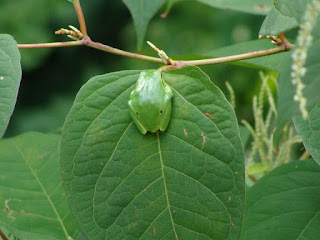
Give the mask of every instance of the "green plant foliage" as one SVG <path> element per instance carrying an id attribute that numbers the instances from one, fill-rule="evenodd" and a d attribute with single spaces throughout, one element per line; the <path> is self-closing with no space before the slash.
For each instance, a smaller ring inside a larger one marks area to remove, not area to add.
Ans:
<path id="1" fill-rule="evenodd" d="M 298 26 L 296 19 L 288 16 L 283 15 L 276 7 L 273 7 L 268 14 L 265 19 L 262 25 L 261 26 L 259 33 L 261 35 L 272 35 L 277 36 L 279 33 L 288 31 Z"/>
<path id="2" fill-rule="evenodd" d="M 20 240 L 18 239 L 8 230 L 6 228 L 1 222 L 1 219 L 0 221 L 0 230 L 4 236 L 6 236 L 8 240 Z"/>
<path id="3" fill-rule="evenodd" d="M 255 163 L 249 166 L 246 171 L 248 175 L 253 175 L 258 174 L 265 173 L 269 171 L 268 167 L 266 167 L 264 163 L 260 162 L 256 163 Z"/>
<path id="4" fill-rule="evenodd" d="M 220 57 L 233 55 L 246 53 L 259 50 L 268 49 L 275 47 L 271 42 L 271 40 L 265 39 L 258 39 L 236 44 L 230 46 L 217 49 L 208 52 L 208 57 Z M 269 69 L 277 71 L 281 71 L 283 62 L 287 60 L 290 56 L 291 53 L 285 52 L 279 54 L 271 55 L 258 58 L 243 60 L 230 63 L 248 67 L 255 67 L 265 69 Z"/>
<path id="5" fill-rule="evenodd" d="M 299 108 L 298 103 L 294 101 L 295 89 L 291 82 L 291 77 L 290 75 L 292 62 L 290 58 L 290 61 L 284 63 L 283 71 L 281 71 L 279 78 L 278 90 L 278 94 L 277 109 L 278 115 L 277 124 L 279 130 L 281 127 L 287 121 L 292 119 L 292 117 L 299 113 Z M 320 40 L 318 39 L 313 42 L 313 43 L 309 50 L 308 50 L 306 63 L 305 67 L 307 71 L 303 79 L 305 87 L 303 90 L 303 93 L 307 100 L 307 107 L 311 108 L 320 103 L 320 96 L 319 92 L 320 80 L 319 66 L 320 58 L 318 51 L 320 48 Z"/>
<path id="6" fill-rule="evenodd" d="M 17 44 L 13 38 L 9 35 L 4 34 L 0 34 L 0 97 L 0 139 L 1 139 L 8 125 L 9 121 L 14 109 L 16 101 L 22 73 L 20 62 L 20 54 L 17 47 Z"/>
<path id="7" fill-rule="evenodd" d="M 197 1 L 204 4 L 215 8 L 219 8 L 229 10 L 238 11 L 251 14 L 266 15 L 273 5 L 272 0 L 240 0 L 242 1 L 234 0 L 222 0 L 224 1 L 218 0 L 195 0 Z M 167 0 L 167 7 L 166 12 L 168 13 L 172 6 L 177 2 L 184 1 L 188 1 L 186 0 Z"/>
<path id="8" fill-rule="evenodd" d="M 127 106 L 127 102 L 141 71 L 123 71 L 95 77 L 85 84 L 78 94 L 64 125 L 61 147 L 61 165 L 66 191 L 69 196 L 70 206 L 80 229 L 88 239 L 235 239 L 239 237 L 244 205 L 244 154 L 242 149 L 236 117 L 232 108 L 222 93 L 198 67 L 188 67 L 178 70 L 163 72 L 164 79 L 172 88 L 174 92 L 171 121 L 166 131 L 143 136 L 132 122 Z"/>
<path id="9" fill-rule="evenodd" d="M 303 86 L 302 93 L 306 101 L 307 108 L 309 109 L 320 103 L 320 95 L 317 93 L 320 85 L 320 80 L 319 67 L 320 57 L 318 53 L 320 46 L 320 42 L 319 38 L 320 32 L 320 18 L 318 17 L 312 32 L 306 33 L 309 36 L 300 36 L 300 40 L 301 38 L 314 40 L 309 48 L 304 47 L 298 51 L 303 52 L 303 58 L 305 58 L 305 63 L 302 69 L 298 69 L 300 73 L 305 71 L 305 74 L 302 78 Z M 278 88 L 278 93 L 277 110 L 278 114 L 276 136 L 277 136 L 286 122 L 292 119 L 299 111 L 299 106 L 295 100 L 294 102 L 294 97 L 296 94 L 296 86 L 292 84 L 291 72 L 293 67 L 292 64 L 297 68 L 297 64 L 293 62 L 290 58 L 289 61 L 285 62 L 280 73 Z M 289 9 L 283 12 L 290 12 L 290 16 L 295 18 L 300 25 L 302 22 L 303 12 L 301 11 L 306 9 L 306 2 L 296 0 L 297 4 L 296 5 L 284 0 L 282 1 L 279 0 L 277 4 L 281 3 L 282 9 L 286 9 L 285 6 Z M 303 24 L 307 25 L 310 23 L 306 22 Z M 296 59 L 296 61 L 300 61 L 303 59 Z"/>
<path id="10" fill-rule="evenodd" d="M 243 146 L 246 147 L 249 141 L 250 137 L 250 132 L 246 127 L 241 125 L 242 126 L 239 126 L 240 135 Z"/>
<path id="11" fill-rule="evenodd" d="M 260 33 L 258 34 L 265 35 L 278 35 L 279 33 L 287 31 L 299 26 L 302 20 L 307 4 L 311 3 L 312 0 L 279 0 L 276 4 L 268 14 L 263 23 L 260 29 Z"/>
<path id="12" fill-rule="evenodd" d="M 126 5 L 130 11 L 133 18 L 137 36 L 137 46 L 138 50 L 141 50 L 145 35 L 149 22 L 154 15 L 160 8 L 165 2 L 167 0 L 152 0 L 154 1 L 146 0 L 123 0 L 123 1 Z"/>
<path id="13" fill-rule="evenodd" d="M 0 27 L 1 31 L 12 35 L 18 43 L 37 43 L 50 42 L 58 39 L 54 37 L 54 31 L 63 26 L 68 20 L 70 24 L 76 21 L 74 11 L 71 4 L 64 0 L 47 0 L 43 1 L 39 0 L 24 0 L 22 1 L 0 0 Z M 35 50 L 25 49 L 21 50 L 21 59 L 24 70 L 28 69 L 32 69 L 36 67 L 44 61 L 46 56 L 53 50 L 49 48 L 44 49 L 39 49 Z M 54 24 L 58 24 L 57 29 L 52 28 Z"/>
<path id="14" fill-rule="evenodd" d="M 165 1 L 156 0 L 158 1 L 137 0 L 123 0 L 129 9 L 134 20 L 134 23 L 137 34 L 138 41 L 137 43 L 140 50 L 143 44 L 145 34 L 149 23 L 151 19 L 163 4 Z M 205 5 L 210 6 L 215 8 L 219 8 L 238 11 L 255 14 L 260 14 L 264 15 L 268 13 L 272 6 L 272 0 L 247 0 L 243 1 L 233 0 L 226 0 L 222 1 L 214 0 L 196 0 Z M 165 12 L 166 15 L 174 3 L 184 0 L 172 0 L 167 2 L 167 6 Z M 172 44 L 171 38 L 178 38 L 168 31 L 165 37 L 170 44 Z M 156 29 L 156 32 L 160 31 L 163 29 Z M 200 47 L 193 44 L 194 48 Z M 164 35 L 160 33 L 160 37 L 163 37 Z M 171 15 L 167 21 L 165 22 L 170 21 Z M 212 16 L 207 16 L 210 20 Z M 185 20 L 183 24 L 187 21 L 188 22 L 190 20 Z M 177 33 L 174 30 L 173 34 Z M 192 41 L 189 38 L 188 42 Z M 146 11 L 147 8 L 150 11 Z M 182 31 L 182 36 L 184 36 Z M 191 21 L 194 22 L 194 19 Z M 175 21 L 175 25 L 177 24 Z M 212 45 L 212 39 L 211 42 Z"/>
<path id="15" fill-rule="evenodd" d="M 294 161 L 279 167 L 263 177 L 247 191 L 246 211 L 241 236 L 241 240 L 264 239 L 282 240 L 283 239 L 302 239 L 315 240 L 320 238 L 319 224 L 320 222 L 320 204 L 319 200 L 320 188 L 320 167 L 312 160 L 306 160 L 304 161 Z"/>
<path id="16" fill-rule="evenodd" d="M 127 0 L 119 1 L 45 0 L 26 0 L 22 1 L 2 0 L 0 4 L 0 29 L 10 35 L 0 35 L 0 138 L 5 131 L 5 137 L 32 130 L 58 133 L 63 122 L 62 136 L 36 133 L 29 133 L 0 140 L 0 234 L 11 240 L 36 239 L 61 240 L 152 239 L 185 240 L 202 239 L 255 240 L 320 239 L 320 165 L 320 76 L 319 72 L 320 26 L 319 0 Z M 154 69 L 160 66 L 156 63 L 139 61 L 136 56 L 124 51 L 118 57 L 88 48 L 92 44 L 99 49 L 104 42 L 114 54 L 115 47 L 134 53 L 137 48 L 142 55 L 156 56 L 156 52 L 145 44 L 146 38 L 162 49 L 175 61 L 216 58 L 275 48 L 270 39 L 257 39 L 259 30 L 262 35 L 277 35 L 282 32 L 295 47 L 273 55 L 201 67 L 206 73 L 194 66 L 175 69 L 185 64 L 162 67 L 162 77 L 173 90 L 171 118 L 166 130 L 142 135 L 130 117 L 128 103 L 130 95 L 142 70 L 120 71 L 126 69 Z M 87 47 L 34 49 L 20 49 L 24 71 L 24 79 L 16 109 L 11 117 L 16 100 L 21 76 L 20 57 L 16 44 L 70 41 L 66 35 L 54 36 L 54 30 L 71 25 L 79 27 L 73 4 L 81 3 L 91 41 Z M 309 152 L 313 159 L 298 162 L 291 159 L 305 159 Z M 239 128 L 234 108 L 243 124 Z M 84 84 L 74 100 L 74 93 Z M 107 69 L 109 73 L 96 77 Z M 226 93 L 227 99 L 220 90 L 220 86 Z M 95 76 L 87 82 L 88 76 Z M 245 186 L 248 194 L 245 198 Z"/>
<path id="17" fill-rule="evenodd" d="M 196 0 L 198 1 L 213 7 L 225 9 L 232 10 L 240 11 L 253 14 L 257 14 L 266 15 L 273 5 L 273 4 L 272 0 L 240 0 L 242 1 L 236 0 L 222 0 L 224 1 L 218 0 Z"/>
<path id="18" fill-rule="evenodd" d="M 6 134 L 9 133 L 22 133 L 30 131 L 34 131 L 46 133 L 51 132 L 61 131 L 65 118 L 71 107 L 73 102 L 74 98 L 68 97 L 56 96 L 46 105 L 44 104 L 40 107 L 34 107 L 26 109 L 20 110 L 19 112 L 15 112 L 15 118 L 10 121 L 10 126 L 7 130 Z"/>
<path id="19" fill-rule="evenodd" d="M 296 19 L 298 23 L 301 23 L 305 10 L 307 5 L 311 3 L 314 0 L 278 0 L 276 4 L 276 7 L 283 15 L 291 17 Z"/>
<path id="20" fill-rule="evenodd" d="M 39 239 L 58 240 L 73 238 L 78 237 L 78 231 L 76 227 L 67 204 L 67 200 L 63 190 L 60 178 L 59 165 L 59 143 L 60 137 L 56 135 L 48 135 L 37 133 L 27 133 L 13 138 L 0 140 L 0 170 L 2 168 L 0 182 L 0 226 L 3 225 L 16 237 L 20 239 L 31 239 L 35 240 Z"/>
<path id="21" fill-rule="evenodd" d="M 319 164 L 320 164 L 320 106 L 318 105 L 310 111 L 310 115 L 308 119 L 306 120 L 303 119 L 302 116 L 298 116 L 294 118 L 294 123 L 297 130 L 301 136 L 303 140 L 304 145 L 307 150 L 312 156 L 315 161 Z"/>

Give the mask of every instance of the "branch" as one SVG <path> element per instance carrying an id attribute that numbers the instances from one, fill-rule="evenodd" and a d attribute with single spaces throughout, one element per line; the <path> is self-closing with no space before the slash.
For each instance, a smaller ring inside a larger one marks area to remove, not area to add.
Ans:
<path id="1" fill-rule="evenodd" d="M 18 48 L 42 48 L 65 47 L 78 46 L 82 45 L 86 46 L 121 56 L 142 60 L 162 64 L 164 58 L 160 56 L 162 58 L 157 58 L 140 54 L 130 52 L 122 50 L 97 42 L 92 41 L 88 35 L 84 15 L 80 4 L 80 0 L 73 0 L 73 2 L 78 19 L 80 27 L 80 31 L 71 25 L 70 27 L 72 31 L 66 29 L 62 29 L 56 32 L 56 34 L 68 34 L 68 36 L 76 41 L 70 42 L 39 43 L 37 44 L 18 44 Z M 280 34 L 279 37 L 275 43 L 279 46 L 278 47 L 266 50 L 262 50 L 224 57 L 196 60 L 183 61 L 175 60 L 175 61 L 166 56 L 166 66 L 162 67 L 165 69 L 174 69 L 183 67 L 189 65 L 210 65 L 230 62 L 254 58 L 275 54 L 286 51 L 290 50 L 292 46 L 285 38 L 284 34 Z M 165 54 L 162 50 L 154 49 Z"/>
<path id="2" fill-rule="evenodd" d="M 74 0 L 73 2 L 78 19 L 81 33 L 85 36 L 89 35 L 87 33 L 87 31 L 86 24 L 84 16 L 79 0 Z"/>
<path id="3" fill-rule="evenodd" d="M 299 160 L 306 160 L 310 158 L 311 154 L 306 150 L 300 157 Z"/>
<path id="4" fill-rule="evenodd" d="M 111 47 L 112 46 L 105 45 L 101 43 L 96 42 L 92 41 L 88 36 L 86 37 L 84 37 L 83 41 L 86 46 L 100 50 L 114 54 L 127 57 L 151 62 L 155 63 L 159 63 L 159 64 L 163 63 L 161 59 L 145 55 L 129 52 L 115 48 Z"/>
<path id="5" fill-rule="evenodd" d="M 18 48 L 23 49 L 41 48 L 52 48 L 63 47 L 67 47 L 78 46 L 83 45 L 83 42 L 79 40 L 77 41 L 62 42 L 46 43 L 28 44 L 18 44 Z"/>
<path id="6" fill-rule="evenodd" d="M 119 49 L 97 42 L 92 41 L 87 35 L 81 40 L 66 42 L 43 43 L 33 44 L 18 44 L 18 48 L 24 49 L 39 48 L 47 48 L 66 47 L 79 46 L 83 45 L 103 51 L 122 56 L 137 59 L 161 64 L 163 63 L 162 59 L 145 55 L 130 52 Z M 164 68 L 180 68 L 189 65 L 211 65 L 230 62 L 248 59 L 271 55 L 287 51 L 284 46 L 278 46 L 278 47 L 270 49 L 251 52 L 223 57 L 206 59 L 182 61 L 178 60 L 172 60 L 168 62 L 168 66 Z"/>
<path id="7" fill-rule="evenodd" d="M 234 55 L 223 57 L 206 59 L 198 60 L 180 61 L 181 66 L 190 65 L 210 65 L 214 64 L 231 62 L 236 61 L 254 58 L 270 55 L 271 55 L 286 51 L 286 48 L 283 46 L 278 46 L 278 47 L 270 49 L 251 52 L 246 53 L 242 54 Z"/>

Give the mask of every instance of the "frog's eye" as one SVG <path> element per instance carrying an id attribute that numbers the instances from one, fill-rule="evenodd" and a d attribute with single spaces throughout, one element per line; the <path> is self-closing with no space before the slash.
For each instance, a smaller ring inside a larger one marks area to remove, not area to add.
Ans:
<path id="1" fill-rule="evenodd" d="M 160 114 L 164 113 L 162 112 L 164 111 L 160 110 Z"/>

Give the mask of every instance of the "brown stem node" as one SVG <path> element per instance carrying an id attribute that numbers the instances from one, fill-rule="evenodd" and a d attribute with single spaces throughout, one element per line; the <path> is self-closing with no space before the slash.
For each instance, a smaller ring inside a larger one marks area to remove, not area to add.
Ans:
<path id="1" fill-rule="evenodd" d="M 284 33 L 283 32 L 278 35 L 280 36 L 278 36 L 281 41 L 281 43 L 285 48 L 286 51 L 288 51 L 294 47 L 294 45 L 289 42 L 286 38 Z"/>

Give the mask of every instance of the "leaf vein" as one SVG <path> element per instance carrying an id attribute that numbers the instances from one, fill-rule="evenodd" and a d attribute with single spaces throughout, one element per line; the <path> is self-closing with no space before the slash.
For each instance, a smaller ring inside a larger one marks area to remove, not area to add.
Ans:
<path id="1" fill-rule="evenodd" d="M 299 239 L 307 228 L 307 227 L 317 216 L 320 212 L 320 209 L 319 211 L 315 213 L 315 214 L 306 225 L 301 232 L 297 238 L 298 239 Z"/>
<path id="2" fill-rule="evenodd" d="M 69 236 L 69 235 L 66 229 L 58 212 L 49 195 L 44 187 L 41 182 L 37 175 L 30 165 L 26 157 L 16 143 L 14 141 L 14 145 L 17 150 L 21 156 L 24 160 L 26 164 L 29 168 L 31 172 L 35 178 L 43 192 L 51 206 L 61 226 L 63 231 L 66 236 L 67 240 Z"/>
<path id="3" fill-rule="evenodd" d="M 217 197 L 216 193 L 215 193 L 208 187 L 199 181 L 198 181 L 192 177 L 187 175 L 186 174 L 175 169 L 167 166 L 163 166 L 166 168 L 170 169 L 191 179 L 197 183 L 198 183 L 214 195 L 215 197 L 221 204 L 225 209 L 225 210 L 228 214 L 228 216 L 231 223 L 231 217 L 226 207 L 222 201 Z"/>

